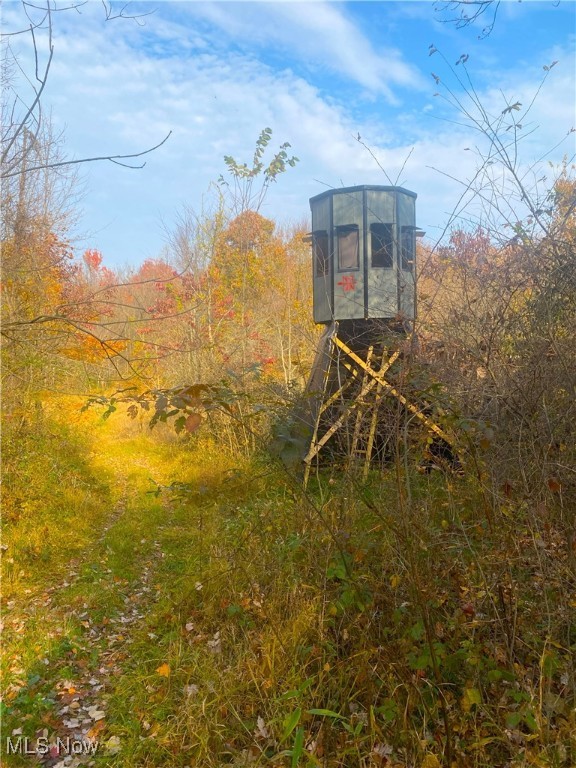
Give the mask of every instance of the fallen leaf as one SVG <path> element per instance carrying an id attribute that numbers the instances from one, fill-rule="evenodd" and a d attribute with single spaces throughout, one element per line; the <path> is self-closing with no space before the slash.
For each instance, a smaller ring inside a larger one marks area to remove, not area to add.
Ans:
<path id="1" fill-rule="evenodd" d="M 73 718 L 68 720 L 64 720 L 64 725 L 68 728 L 76 728 L 80 726 L 80 722 L 77 718 Z"/>
<path id="2" fill-rule="evenodd" d="M 112 754 L 116 754 L 120 749 L 120 740 L 118 736 L 111 736 L 105 743 L 104 745 L 107 751 Z"/>
<path id="3" fill-rule="evenodd" d="M 169 664 L 165 663 L 162 664 L 156 669 L 156 673 L 161 676 L 165 677 L 169 677 L 171 672 L 171 670 Z"/>
<path id="4" fill-rule="evenodd" d="M 95 741 L 100 733 L 106 726 L 106 725 L 103 719 L 100 719 L 87 731 L 86 736 L 90 741 Z"/>
<path id="5" fill-rule="evenodd" d="M 259 715 L 257 719 L 257 724 L 255 732 L 256 736 L 264 739 L 268 739 L 270 735 L 265 723 L 264 719 Z"/>

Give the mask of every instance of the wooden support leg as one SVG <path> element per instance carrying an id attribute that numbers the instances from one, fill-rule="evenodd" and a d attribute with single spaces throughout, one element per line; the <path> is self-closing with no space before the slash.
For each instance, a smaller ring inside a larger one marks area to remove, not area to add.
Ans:
<path id="1" fill-rule="evenodd" d="M 372 367 L 374 349 L 370 346 L 365 361 L 348 347 L 335 332 L 331 339 L 330 355 L 324 380 L 323 401 L 319 407 L 310 448 L 304 460 L 305 465 L 304 486 L 308 481 L 312 462 L 330 439 L 348 420 L 354 412 L 356 416 L 349 453 L 350 461 L 361 454 L 364 458 L 363 477 L 367 477 L 371 461 L 378 424 L 378 403 L 382 395 L 390 395 L 399 400 L 408 411 L 431 431 L 451 446 L 453 442 L 450 436 L 422 411 L 422 407 L 410 402 L 403 394 L 385 379 L 385 375 L 401 354 L 397 349 L 387 360 L 385 351 L 378 371 Z M 334 422 L 320 435 L 320 428 L 324 415 L 328 409 L 338 402 L 354 381 L 358 381 L 362 377 L 361 389 L 354 400 L 345 405 Z M 330 377 L 330 370 L 334 365 L 343 366 L 349 371 L 349 378 L 342 382 L 336 391 L 328 397 L 326 395 Z M 347 359 L 336 361 L 336 350 L 342 351 Z M 371 409 L 367 430 L 363 432 L 366 422 L 366 412 Z M 363 439 L 366 439 L 365 448 L 358 447 Z"/>

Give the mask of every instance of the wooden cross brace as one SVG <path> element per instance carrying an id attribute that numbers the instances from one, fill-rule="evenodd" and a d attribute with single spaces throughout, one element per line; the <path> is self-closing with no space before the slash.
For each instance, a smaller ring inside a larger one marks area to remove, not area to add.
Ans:
<path id="1" fill-rule="evenodd" d="M 303 461 L 309 467 L 312 460 L 333 435 L 338 431 L 347 420 L 353 411 L 361 407 L 363 398 L 376 386 L 381 387 L 385 392 L 399 400 L 404 406 L 408 410 L 430 430 L 450 445 L 454 444 L 452 438 L 428 417 L 424 414 L 420 408 L 412 403 L 383 377 L 401 353 L 397 350 L 382 366 L 378 372 L 370 364 L 371 356 L 365 361 L 350 349 L 338 336 L 334 335 L 331 342 L 346 354 L 347 356 L 371 378 L 362 388 L 355 401 L 350 403 L 328 430 L 320 439 L 316 440 L 316 432 L 309 451 Z M 345 382 L 343 386 L 338 389 L 320 409 L 319 415 L 335 402 L 349 384 Z"/>

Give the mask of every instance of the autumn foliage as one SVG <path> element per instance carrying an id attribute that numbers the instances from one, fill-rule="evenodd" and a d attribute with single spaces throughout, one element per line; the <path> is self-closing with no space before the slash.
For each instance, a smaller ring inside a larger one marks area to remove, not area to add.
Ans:
<path id="1" fill-rule="evenodd" d="M 421 466 L 431 438 L 415 429 L 408 411 L 396 408 L 391 452 L 363 483 L 338 455 L 317 471 L 304 492 L 297 471 L 306 436 L 292 431 L 295 400 L 301 397 L 319 336 L 311 321 L 310 256 L 305 225 L 281 228 L 255 210 L 218 205 L 210 215 L 184 212 L 161 255 L 130 271 L 113 270 L 96 248 L 76 255 L 62 217 L 46 215 L 24 182 L 9 206 L 3 231 L 4 449 L 9 529 L 7 571 L 10 600 L 7 708 L 11 732 L 70 733 L 80 721 L 69 710 L 81 710 L 89 739 L 102 739 L 106 765 L 258 764 L 344 766 L 570 766 L 574 727 L 575 434 L 575 184 L 567 168 L 550 191 L 546 208 L 496 232 L 485 226 L 454 230 L 444 244 L 419 249 L 419 317 L 399 384 L 434 413 L 460 450 L 461 474 Z M 229 159 L 240 181 L 254 182 L 252 170 Z M 296 456 L 292 464 L 279 462 L 278 443 Z M 260 199 L 250 185 L 242 199 Z M 35 611 L 46 619 L 25 624 Z"/>

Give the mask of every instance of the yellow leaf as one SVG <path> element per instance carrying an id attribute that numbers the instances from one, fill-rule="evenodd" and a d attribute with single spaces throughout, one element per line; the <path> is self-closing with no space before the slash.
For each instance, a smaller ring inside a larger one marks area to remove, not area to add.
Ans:
<path id="1" fill-rule="evenodd" d="M 161 676 L 168 677 L 170 676 L 171 670 L 169 664 L 165 663 L 163 664 L 157 668 L 156 673 Z"/>
<path id="2" fill-rule="evenodd" d="M 464 689 L 461 705 L 464 712 L 469 712 L 473 706 L 477 706 L 481 705 L 482 700 L 480 691 L 475 688 L 472 687 Z"/>
<path id="3" fill-rule="evenodd" d="M 397 574 L 395 574 L 390 577 L 390 585 L 392 589 L 396 589 L 398 586 L 401 580 L 401 576 Z"/>
<path id="4" fill-rule="evenodd" d="M 438 759 L 434 754 L 429 754 L 425 756 L 420 768 L 441 768 L 441 764 Z"/>

